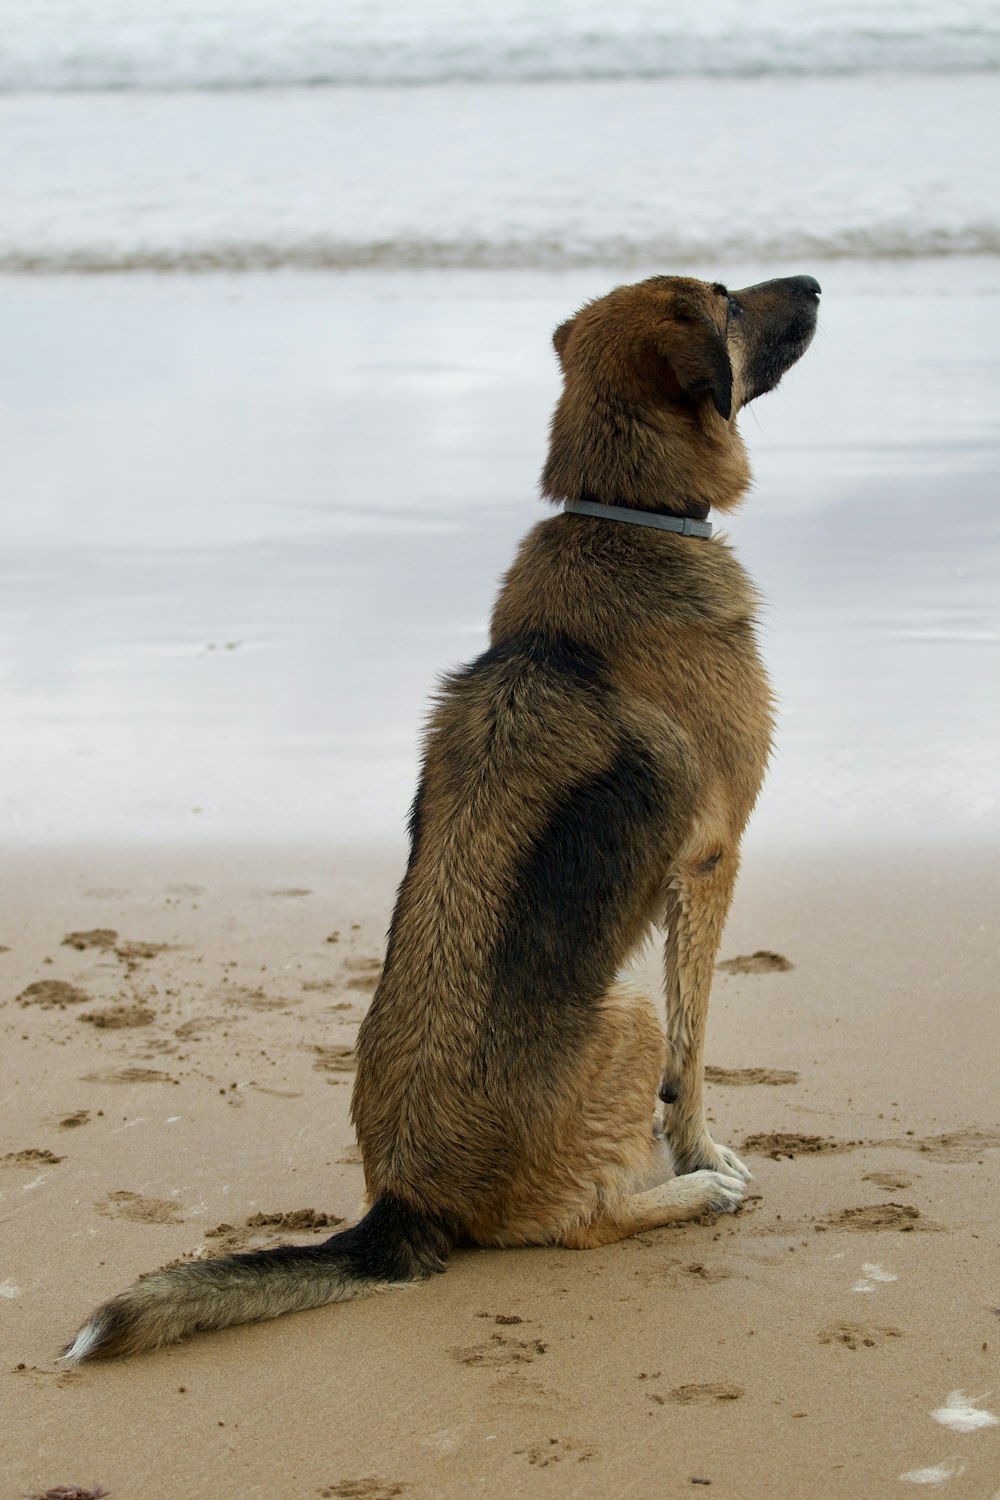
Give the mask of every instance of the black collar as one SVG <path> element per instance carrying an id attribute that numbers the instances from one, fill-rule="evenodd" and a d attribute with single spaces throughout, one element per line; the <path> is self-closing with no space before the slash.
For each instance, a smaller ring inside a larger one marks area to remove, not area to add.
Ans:
<path id="1" fill-rule="evenodd" d="M 624 507 L 607 505 L 590 499 L 566 500 L 563 507 L 564 512 L 598 518 L 604 518 L 653 528 L 701 538 L 711 538 L 714 528 L 709 522 L 697 519 L 637 510 Z"/>

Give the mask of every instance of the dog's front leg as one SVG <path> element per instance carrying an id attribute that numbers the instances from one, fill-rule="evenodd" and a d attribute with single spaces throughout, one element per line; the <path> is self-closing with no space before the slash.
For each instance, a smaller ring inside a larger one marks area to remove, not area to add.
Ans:
<path id="1" fill-rule="evenodd" d="M 729 1148 L 715 1144 L 705 1122 L 703 1099 L 705 1034 L 710 991 L 717 951 L 733 892 L 739 861 L 737 850 L 675 868 L 670 879 L 666 918 L 668 929 L 665 950 L 666 1062 L 659 1095 L 664 1102 L 663 1126 L 678 1175 L 706 1169 L 750 1179 L 751 1172 Z"/>

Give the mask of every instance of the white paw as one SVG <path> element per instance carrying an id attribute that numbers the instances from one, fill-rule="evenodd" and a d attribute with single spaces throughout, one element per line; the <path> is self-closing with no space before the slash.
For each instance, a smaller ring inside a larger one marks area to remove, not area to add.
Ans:
<path id="1" fill-rule="evenodd" d="M 703 1212 L 718 1213 L 729 1213 L 735 1211 L 743 1201 L 746 1185 L 743 1178 L 711 1170 L 700 1170 L 685 1176 L 682 1180 L 686 1186 L 690 1186 L 692 1198 L 696 1197 Z"/>
<path id="2" fill-rule="evenodd" d="M 729 1176 L 737 1176 L 747 1183 L 753 1180 L 753 1173 L 729 1147 L 715 1145 L 715 1150 L 719 1163 L 718 1170 Z"/>
<path id="3" fill-rule="evenodd" d="M 686 1175 L 706 1170 L 737 1177 L 745 1183 L 753 1180 L 753 1173 L 730 1148 L 717 1145 L 706 1135 L 687 1150 L 672 1148 L 677 1175 Z"/>

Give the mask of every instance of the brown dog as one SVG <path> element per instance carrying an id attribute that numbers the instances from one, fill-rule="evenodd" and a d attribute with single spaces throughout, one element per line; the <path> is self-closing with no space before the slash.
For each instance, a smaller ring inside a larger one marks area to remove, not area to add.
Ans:
<path id="1" fill-rule="evenodd" d="M 318 1305 L 441 1270 L 451 1244 L 597 1246 L 677 1220 L 737 1207 L 749 1174 L 734 1153 L 710 1139 L 702 1107 L 703 1043 L 712 970 L 737 871 L 740 839 L 766 767 L 772 728 L 770 693 L 754 640 L 755 591 L 725 541 L 709 538 L 706 514 L 736 506 L 750 479 L 736 412 L 775 384 L 811 342 L 820 286 L 801 275 L 733 292 L 686 278 L 656 277 L 591 302 L 554 334 L 565 386 L 553 420 L 543 493 L 571 505 L 527 536 L 494 606 L 490 649 L 444 683 L 427 732 L 422 777 L 411 815 L 411 855 L 393 916 L 383 976 L 360 1032 L 353 1108 L 371 1206 L 359 1224 L 318 1246 L 292 1246 L 174 1267 L 147 1277 L 97 1310 L 65 1354 L 72 1361 L 154 1347 L 192 1333 Z M 617 977 L 654 922 L 666 926 L 666 1039 L 652 1002 Z M 675 1178 L 638 1192 L 663 1150 L 650 1124 L 658 1084 Z"/>

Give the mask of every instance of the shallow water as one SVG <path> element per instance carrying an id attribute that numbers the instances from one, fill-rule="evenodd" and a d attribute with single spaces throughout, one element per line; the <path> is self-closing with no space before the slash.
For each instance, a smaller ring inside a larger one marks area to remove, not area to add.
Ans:
<path id="1" fill-rule="evenodd" d="M 137 7 L 134 0 L 0 0 L 0 91 L 221 90 L 298 86 L 395 85 L 631 77 L 748 76 L 861 73 L 905 68 L 931 75 L 958 69 L 995 71 L 1000 63 L 1000 19 L 991 0 L 813 0 L 683 0 L 619 0 L 613 8 L 601 0 L 361 0 L 214 0 L 162 0 L 154 7 Z"/>
<path id="2" fill-rule="evenodd" d="M 993 141 L 1000 97 L 995 73 L 617 80 L 190 92 L 0 93 L 0 175 L 5 185 L 0 240 L 0 271 L 313 267 L 541 267 L 683 263 L 710 258 L 878 257 L 1000 252 L 1000 176 Z"/>
<path id="3" fill-rule="evenodd" d="M 524 529 L 545 513 L 535 493 L 558 378 L 547 335 L 558 319 L 623 276 L 596 271 L 12 280 L 0 282 L 2 316 L 20 360 L 0 375 L 0 478 L 7 543 L 0 565 L 0 678 L 7 747 L 2 808 L 8 836 L 23 843 L 86 837 L 106 842 L 249 837 L 398 840 L 416 774 L 418 728 L 437 674 L 482 650 L 494 587 Z M 728 529 L 768 600 L 761 638 L 783 707 L 777 753 L 751 835 L 762 843 L 995 837 L 1000 574 L 997 316 L 1000 274 L 990 259 L 882 266 L 794 264 L 785 270 L 818 270 L 824 287 L 820 334 L 801 365 L 741 419 L 758 477 L 755 492 Z M 736 287 L 782 267 L 709 266 Z"/>

